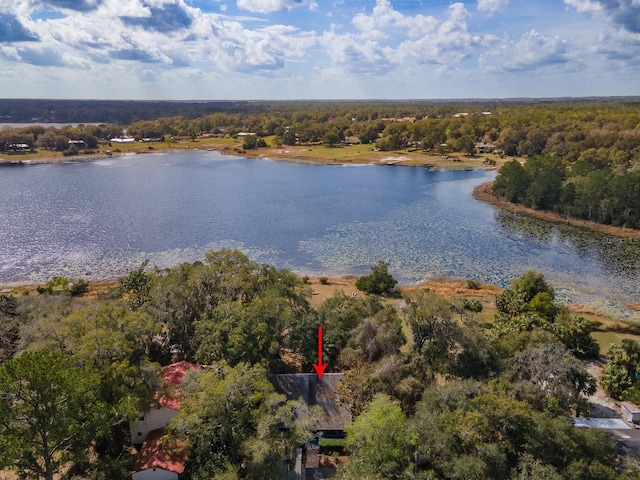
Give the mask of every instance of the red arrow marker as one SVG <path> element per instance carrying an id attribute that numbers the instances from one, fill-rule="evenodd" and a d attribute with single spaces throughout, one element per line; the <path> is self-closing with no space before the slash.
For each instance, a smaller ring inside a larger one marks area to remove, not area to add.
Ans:
<path id="1" fill-rule="evenodd" d="M 322 359 L 322 329 L 321 325 L 318 329 L 318 364 L 312 364 L 318 376 L 318 379 L 321 380 L 324 372 L 328 364 L 323 364 Z"/>

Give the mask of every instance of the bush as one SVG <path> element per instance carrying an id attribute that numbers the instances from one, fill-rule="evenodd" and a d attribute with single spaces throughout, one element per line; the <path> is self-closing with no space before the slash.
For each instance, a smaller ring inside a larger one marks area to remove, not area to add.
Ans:
<path id="1" fill-rule="evenodd" d="M 379 260 L 375 266 L 371 267 L 372 273 L 369 275 L 360 277 L 356 282 L 356 287 L 365 292 L 373 294 L 383 294 L 394 289 L 398 282 L 394 279 L 392 275 L 388 273 L 388 263 Z"/>
<path id="2" fill-rule="evenodd" d="M 322 285 L 326 285 L 330 282 L 329 281 L 328 277 L 324 276 L 320 277 L 319 276 L 319 281 Z"/>
<path id="3" fill-rule="evenodd" d="M 38 286 L 37 291 L 42 294 L 55 294 L 70 293 L 70 280 L 65 277 L 55 277 L 54 277 L 42 286 Z"/>
<path id="4" fill-rule="evenodd" d="M 467 288 L 473 290 L 479 290 L 481 286 L 480 283 L 472 279 L 467 279 L 466 282 Z"/>
<path id="5" fill-rule="evenodd" d="M 71 296 L 77 296 L 81 295 L 85 293 L 89 290 L 89 286 L 88 282 L 82 279 L 80 279 L 73 283 L 70 290 Z"/>

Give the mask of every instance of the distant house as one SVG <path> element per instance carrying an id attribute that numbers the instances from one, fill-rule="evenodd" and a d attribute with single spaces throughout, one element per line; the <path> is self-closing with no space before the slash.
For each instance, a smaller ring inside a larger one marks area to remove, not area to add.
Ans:
<path id="1" fill-rule="evenodd" d="M 115 137 L 110 139 L 110 142 L 117 143 L 133 143 L 135 142 L 135 138 L 131 137 Z"/>
<path id="2" fill-rule="evenodd" d="M 183 471 L 187 457 L 187 451 L 178 445 L 167 444 L 163 429 L 158 429 L 149 433 L 146 441 L 140 450 L 138 459 L 135 465 L 131 480 L 178 480 Z"/>
<path id="3" fill-rule="evenodd" d="M 130 422 L 131 441 L 134 445 L 143 443 L 151 431 L 163 428 L 178 414 L 180 404 L 177 389 L 189 369 L 198 368 L 189 362 L 183 361 L 163 367 L 162 372 L 162 377 L 168 388 L 168 392 L 167 396 L 162 396 L 158 398 L 159 407 L 155 409 L 140 414 L 137 420 Z"/>
<path id="4" fill-rule="evenodd" d="M 478 153 L 482 154 L 486 153 L 490 153 L 494 151 L 497 147 L 495 145 L 482 143 L 478 143 L 474 145 Z"/>
<path id="5" fill-rule="evenodd" d="M 621 402 L 621 411 L 623 416 L 628 422 L 636 424 L 640 423 L 640 408 L 634 404 L 630 402 Z"/>
<path id="6" fill-rule="evenodd" d="M 7 147 L 10 149 L 15 151 L 22 150 L 29 150 L 31 147 L 27 144 L 22 143 L 19 143 L 15 144 L 11 144 Z"/>
<path id="7" fill-rule="evenodd" d="M 84 140 L 69 140 L 68 143 L 69 145 L 84 146 L 85 146 L 85 144 Z"/>

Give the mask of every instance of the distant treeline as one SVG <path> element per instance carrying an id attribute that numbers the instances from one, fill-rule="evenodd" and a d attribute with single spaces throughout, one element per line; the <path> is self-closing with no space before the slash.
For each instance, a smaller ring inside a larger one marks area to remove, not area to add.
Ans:
<path id="1" fill-rule="evenodd" d="M 187 118 L 194 118 L 214 112 L 257 113 L 268 109 L 269 104 L 261 102 L 235 101 L 182 102 L 176 101 L 133 101 L 111 100 L 52 100 L 30 99 L 0 99 L 0 123 L 33 123 L 37 122 L 50 123 L 95 123 L 128 124 L 136 120 L 173 116 L 183 116 Z"/>
<path id="2" fill-rule="evenodd" d="M 408 148 L 441 152 L 461 152 L 469 154 L 495 152 L 505 155 L 534 155 L 544 153 L 557 156 L 568 162 L 580 160 L 613 163 L 627 168 L 636 163 L 640 150 L 640 99 L 542 102 L 429 102 L 423 101 L 329 102 L 166 102 L 80 101 L 0 100 L 0 116 L 11 116 L 7 121 L 49 121 L 79 123 L 103 123 L 127 128 L 127 133 L 135 137 L 189 136 L 194 139 L 201 135 L 218 134 L 233 136 L 241 132 L 253 133 L 258 137 L 274 136 L 272 145 L 323 144 L 330 146 L 355 142 L 374 144 L 381 150 L 398 150 Z M 39 131 L 23 131 L 33 137 L 9 140 L 3 143 L 37 145 Z M 92 136 L 113 134 L 108 128 L 102 127 L 103 132 L 90 132 Z M 23 133 L 21 129 L 12 133 Z"/>

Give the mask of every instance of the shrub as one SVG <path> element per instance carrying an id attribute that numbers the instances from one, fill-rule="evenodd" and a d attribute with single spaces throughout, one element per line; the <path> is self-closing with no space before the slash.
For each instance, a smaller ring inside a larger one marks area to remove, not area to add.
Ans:
<path id="1" fill-rule="evenodd" d="M 480 288 L 480 283 L 472 279 L 467 279 L 466 282 L 467 288 L 473 290 L 479 290 Z"/>
<path id="2" fill-rule="evenodd" d="M 319 282 L 323 285 L 327 285 L 329 282 L 329 281 L 328 277 L 324 276 L 323 276 L 319 278 Z"/>
<path id="3" fill-rule="evenodd" d="M 375 266 L 371 267 L 372 274 L 360 277 L 356 282 L 356 287 L 365 292 L 375 294 L 383 294 L 394 289 L 398 282 L 394 279 L 392 275 L 388 273 L 388 263 L 379 260 Z"/>
<path id="4" fill-rule="evenodd" d="M 55 294 L 70 293 L 70 280 L 65 277 L 54 277 L 42 286 L 37 286 L 37 291 L 42 294 L 46 293 L 49 294 Z"/>
<path id="5" fill-rule="evenodd" d="M 82 279 L 80 279 L 73 283 L 70 290 L 71 296 L 77 296 L 81 295 L 85 293 L 89 290 L 89 286 L 88 282 Z"/>

